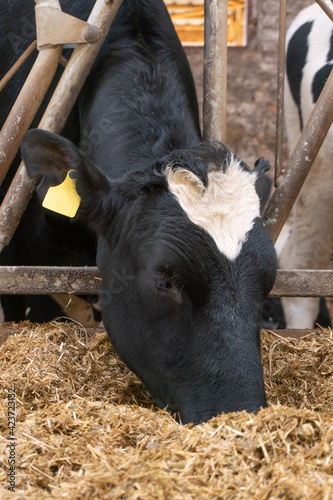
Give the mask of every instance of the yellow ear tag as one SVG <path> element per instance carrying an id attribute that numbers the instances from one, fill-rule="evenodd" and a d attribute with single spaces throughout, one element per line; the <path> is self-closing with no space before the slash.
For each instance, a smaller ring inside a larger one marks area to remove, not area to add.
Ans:
<path id="1" fill-rule="evenodd" d="M 42 204 L 43 207 L 63 215 L 71 218 L 75 216 L 79 207 L 81 199 L 76 190 L 76 179 L 77 175 L 74 170 L 69 170 L 65 179 L 60 185 L 50 187 L 47 192 Z"/>

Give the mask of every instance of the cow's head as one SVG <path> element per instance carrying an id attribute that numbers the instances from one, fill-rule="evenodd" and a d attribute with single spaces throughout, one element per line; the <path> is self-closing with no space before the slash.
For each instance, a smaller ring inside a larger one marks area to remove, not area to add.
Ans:
<path id="1" fill-rule="evenodd" d="M 257 191 L 264 193 L 270 187 L 262 179 L 267 165 L 261 160 L 252 173 L 223 146 L 204 145 L 192 152 L 174 152 L 145 170 L 114 180 L 108 178 L 69 141 L 44 131 L 32 130 L 26 134 L 22 144 L 22 154 L 30 176 L 43 175 L 38 189 L 44 193 L 49 185 L 61 183 L 69 169 L 77 171 L 77 190 L 82 199 L 78 215 L 99 234 L 97 262 L 103 277 L 101 300 L 104 323 L 112 343 L 120 356 L 142 380 L 158 404 L 178 414 L 183 423 L 204 421 L 218 413 L 242 410 L 255 411 L 266 405 L 263 376 L 260 354 L 259 317 L 261 305 L 273 285 L 276 271 L 276 257 L 274 247 L 260 218 L 260 201 Z"/>

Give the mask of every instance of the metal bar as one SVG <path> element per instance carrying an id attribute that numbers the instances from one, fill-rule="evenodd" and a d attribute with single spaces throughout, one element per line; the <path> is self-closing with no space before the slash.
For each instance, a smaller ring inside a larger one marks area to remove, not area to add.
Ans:
<path id="1" fill-rule="evenodd" d="M 203 118 L 203 138 L 210 140 L 216 140 L 222 142 L 226 142 L 226 107 L 227 85 L 227 21 L 228 7 L 227 0 L 205 0 L 205 13 L 204 56 L 204 95 Z"/>
<path id="2" fill-rule="evenodd" d="M 279 25 L 279 38 L 278 61 L 277 97 L 277 106 L 276 129 L 276 147 L 275 162 L 274 185 L 276 187 L 280 186 L 281 181 L 283 153 L 283 138 L 284 116 L 284 88 L 285 66 L 285 49 L 286 27 L 286 0 L 280 0 Z"/>
<path id="3" fill-rule="evenodd" d="M 100 294 L 101 280 L 97 267 L 88 267 L 84 268 L 78 267 L 46 267 L 38 266 L 34 267 L 26 266 L 12 266 L 4 267 L 0 266 L 0 294 L 49 294 L 64 293 L 87 294 Z"/>
<path id="4" fill-rule="evenodd" d="M 82 45 L 76 47 L 65 69 L 41 121 L 39 127 L 56 133 L 60 133 L 75 102 L 85 80 L 89 73 L 95 59 L 122 1 L 123 0 L 115 0 L 111 3 L 105 0 L 97 0 L 87 22 L 98 27 L 101 33 L 100 37 L 95 43 Z M 0 251 L 9 244 L 30 199 L 38 179 L 29 179 L 22 161 L 0 209 Z"/>
<path id="5" fill-rule="evenodd" d="M 29 46 L 18 59 L 13 65 L 3 78 L 0 81 L 0 93 L 3 89 L 24 63 L 32 53 L 33 53 L 37 46 L 37 41 L 35 40 L 36 41 L 32 42 Z"/>
<path id="6" fill-rule="evenodd" d="M 61 56 L 60 59 L 60 61 L 59 61 L 62 66 L 65 67 L 66 67 L 67 63 L 68 65 L 68 60 L 63 56 Z"/>
<path id="7" fill-rule="evenodd" d="M 32 266 L 0 266 L 0 294 L 42 294 L 65 293 L 88 294 L 99 294 L 101 290 L 101 276 L 97 267 L 54 267 Z M 288 296 L 293 297 L 333 297 L 333 270 L 322 271 L 314 270 L 278 270 L 276 282 L 269 296 L 274 297 Z"/>
<path id="8" fill-rule="evenodd" d="M 333 71 L 332 71 L 311 114 L 309 119 L 301 135 L 291 156 L 280 186 L 275 190 L 264 215 L 263 220 L 269 231 L 274 242 L 279 234 L 302 187 L 308 173 L 324 140 L 333 120 Z"/>
<path id="9" fill-rule="evenodd" d="M 278 270 L 275 284 L 270 294 L 271 297 L 279 297 L 283 296 L 290 297 L 333 297 L 333 270 L 282 270 Z"/>
<path id="10" fill-rule="evenodd" d="M 333 8 L 332 1 L 326 0 L 316 0 L 317 4 L 321 7 L 331 20 L 333 21 Z"/>
<path id="11" fill-rule="evenodd" d="M 62 47 L 58 46 L 44 49 L 40 52 L 26 81 L 13 107 L 4 124 L 0 133 L 0 182 L 1 184 L 17 152 L 23 136 L 29 127 L 39 108 L 52 81 L 59 63 Z"/>
<path id="12" fill-rule="evenodd" d="M 100 30 L 95 26 L 93 26 L 82 20 L 68 14 L 62 11 L 56 10 L 45 2 L 40 3 L 42 4 L 37 5 L 35 10 L 37 33 L 37 39 L 38 49 L 51 45 L 74 45 L 79 43 L 94 42 L 100 37 Z"/>
<path id="13" fill-rule="evenodd" d="M 4 124 L 0 133 L 0 184 L 1 184 L 17 152 L 23 136 L 30 125 L 37 112 L 52 81 L 59 63 L 62 50 L 61 46 L 47 47 L 40 52 L 19 95 L 18 96 L 12 109 Z M 55 10 L 61 10 L 59 0 L 51 0 L 47 3 Z M 35 0 L 36 5 L 46 0 Z"/>

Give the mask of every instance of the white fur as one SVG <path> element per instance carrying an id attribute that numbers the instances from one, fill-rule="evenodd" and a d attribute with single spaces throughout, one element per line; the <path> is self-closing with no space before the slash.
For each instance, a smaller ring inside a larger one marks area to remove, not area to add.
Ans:
<path id="1" fill-rule="evenodd" d="M 260 215 L 260 207 L 259 198 L 255 189 L 256 174 L 244 171 L 237 160 L 233 156 L 225 172 L 219 171 L 213 171 L 208 174 L 208 185 L 206 189 L 200 179 L 191 172 L 181 168 L 173 171 L 169 166 L 167 170 L 167 176 L 170 190 L 176 197 L 181 206 L 192 222 L 203 228 L 211 235 L 220 251 L 230 260 L 234 260 L 239 254 L 249 231 L 253 228 L 254 219 Z"/>

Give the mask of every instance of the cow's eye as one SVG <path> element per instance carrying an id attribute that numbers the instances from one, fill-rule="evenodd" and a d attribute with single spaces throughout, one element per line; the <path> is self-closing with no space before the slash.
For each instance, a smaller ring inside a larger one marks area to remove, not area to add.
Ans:
<path id="1" fill-rule="evenodd" d="M 147 286 L 141 288 L 140 292 L 149 313 L 154 314 L 155 317 L 170 314 L 188 314 L 192 309 L 192 304 L 185 291 L 176 273 L 167 273 L 163 271 L 157 272 L 151 277 L 154 279 L 147 281 L 147 276 L 145 273 L 145 282 Z"/>
<path id="2" fill-rule="evenodd" d="M 172 284 L 171 280 L 169 280 L 158 278 L 155 283 L 156 284 L 156 288 L 160 290 L 169 290 L 172 288 Z"/>
<path id="3" fill-rule="evenodd" d="M 155 288 L 158 296 L 162 297 L 164 301 L 168 299 L 172 300 L 172 303 L 177 302 L 175 303 L 182 304 L 182 295 L 181 291 L 177 285 L 177 283 L 174 277 L 168 277 L 162 276 L 164 277 L 159 277 L 155 278 Z"/>

